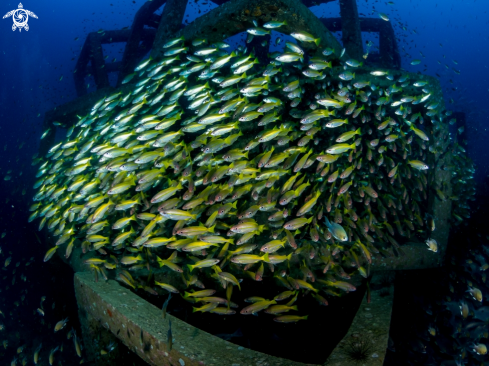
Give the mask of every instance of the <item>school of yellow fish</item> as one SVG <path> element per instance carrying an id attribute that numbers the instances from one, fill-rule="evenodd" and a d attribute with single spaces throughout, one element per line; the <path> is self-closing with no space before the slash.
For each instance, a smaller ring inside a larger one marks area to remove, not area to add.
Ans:
<path id="1" fill-rule="evenodd" d="M 371 69 L 364 79 L 355 71 L 362 63 L 318 46 L 321 41 L 305 31 L 290 34 L 297 42 L 286 42 L 284 52 L 269 54 L 270 63 L 264 64 L 243 46 L 229 53 L 227 43 L 207 44 L 206 39 L 173 39 L 166 44 L 163 59 L 145 59 L 123 83 L 135 86 L 129 93 L 117 92 L 100 100 L 68 130 L 66 139 L 52 147 L 46 156 L 34 159 L 39 166 L 29 221 L 40 219 L 39 230 L 46 228 L 57 244 L 46 253 L 45 262 L 58 250 L 69 258 L 74 247 L 81 247 L 84 253 L 96 253 L 85 261 L 97 277 L 115 277 L 127 286 L 153 292 L 160 288 L 183 295 L 198 306 L 193 310 L 221 314 L 234 314 L 233 287 L 252 286 L 254 281 L 277 281 L 277 293 L 266 298 L 253 296 L 241 314 L 255 314 L 263 309 L 278 322 L 292 323 L 308 316 L 284 314 L 298 309 L 294 303 L 302 291 L 310 294 L 324 306 L 328 297 L 356 290 L 347 280 L 357 273 L 368 278 L 373 255 L 389 255 L 385 250 L 392 246 L 402 254 L 398 239 L 418 236 L 418 241 L 428 239 L 436 224 L 426 211 L 431 154 L 440 152 L 441 140 L 436 138 L 450 114 L 423 78 L 410 74 Z M 154 281 L 144 284 L 130 274 L 130 270 L 163 268 L 181 274 L 181 287 Z M 279 21 L 248 29 L 248 33 L 257 37 L 283 25 Z M 430 242 L 429 249 L 436 252 L 436 242 Z M 226 298 L 211 295 L 222 290 Z M 332 74 L 341 67 L 337 77 Z"/>

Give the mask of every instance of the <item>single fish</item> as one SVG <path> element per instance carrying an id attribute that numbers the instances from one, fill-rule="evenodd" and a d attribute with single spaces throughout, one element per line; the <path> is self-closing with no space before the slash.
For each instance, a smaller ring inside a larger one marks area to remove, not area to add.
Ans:
<path id="1" fill-rule="evenodd" d="M 348 240 L 348 236 L 346 232 L 342 226 L 336 223 L 332 223 L 327 219 L 329 218 L 325 217 L 325 224 L 328 229 L 329 232 L 338 240 L 342 241 L 346 241 Z"/>

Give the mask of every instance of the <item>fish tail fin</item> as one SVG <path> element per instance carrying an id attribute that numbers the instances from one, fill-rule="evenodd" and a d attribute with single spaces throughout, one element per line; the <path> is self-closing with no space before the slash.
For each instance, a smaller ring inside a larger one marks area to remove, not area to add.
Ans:
<path id="1" fill-rule="evenodd" d="M 317 38 L 313 40 L 315 41 L 313 42 L 317 45 L 315 46 L 319 46 L 319 45 L 321 41 L 321 38 Z"/>
<path id="2" fill-rule="evenodd" d="M 164 266 L 164 262 L 163 261 L 160 257 L 157 256 L 157 261 L 159 264 L 161 269 L 162 266 Z"/>

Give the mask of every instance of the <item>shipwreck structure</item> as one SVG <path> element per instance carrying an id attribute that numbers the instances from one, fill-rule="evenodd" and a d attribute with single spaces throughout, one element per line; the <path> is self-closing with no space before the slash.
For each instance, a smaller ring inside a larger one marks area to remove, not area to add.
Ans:
<path id="1" fill-rule="evenodd" d="M 243 32 L 257 20 L 261 23 L 269 21 L 287 21 L 285 32 L 295 29 L 304 30 L 321 38 L 321 47 L 329 47 L 340 53 L 343 47 L 351 58 L 362 59 L 363 51 L 362 32 L 379 32 L 379 52 L 370 54 L 363 68 L 356 71 L 369 81 L 369 67 L 380 67 L 390 70 L 391 75 L 399 76 L 401 63 L 393 29 L 390 23 L 379 19 L 359 18 L 356 0 L 247 0 L 214 1 L 217 7 L 183 28 L 182 23 L 188 0 L 154 0 L 144 4 L 136 14 L 131 29 L 93 32 L 87 36 L 76 65 L 75 84 L 78 98 L 44 114 L 44 129 L 51 131 L 41 142 L 39 154 L 44 155 L 55 140 L 56 128 L 54 124 L 69 127 L 77 120 L 76 115 L 86 114 L 95 102 L 117 90 L 124 92 L 132 88 L 130 84 L 120 85 L 122 81 L 149 52 L 154 59 L 162 55 L 162 46 L 169 38 L 182 36 L 189 39 L 203 36 L 213 43 Z M 81 249 L 76 247 L 68 262 L 75 272 L 74 280 L 85 347 L 89 359 L 102 365 L 110 364 L 107 359 L 101 360 L 92 340 L 95 333 L 109 339 L 116 338 L 150 365 L 246 365 L 250 364 L 287 365 L 306 365 L 299 362 L 282 359 L 238 346 L 200 330 L 171 315 L 173 335 L 177 342 L 171 350 L 167 340 L 168 321 L 162 318 L 160 310 L 113 280 L 96 282 L 84 263 L 86 255 L 81 260 Z M 378 272 L 432 268 L 442 266 L 448 238 L 451 200 L 442 201 L 429 192 L 429 212 L 436 218 L 437 228 L 432 237 L 438 241 L 438 254 L 427 251 L 424 243 L 409 243 L 402 246 L 404 256 L 374 257 L 371 269 L 374 274 Z M 373 285 L 370 296 L 357 305 L 357 312 L 344 340 L 356 333 L 367 333 L 375 345 L 376 356 L 365 365 L 382 365 L 385 356 L 392 304 L 392 295 L 380 298 Z M 332 1 L 339 1 L 341 18 L 318 19 L 307 7 Z M 105 63 L 102 45 L 114 42 L 126 42 L 121 62 Z M 449 195 L 451 171 L 437 170 L 431 185 L 444 184 Z M 328 365 L 346 365 L 340 343 L 329 358 Z M 97 88 L 95 92 L 87 94 L 84 80 L 89 74 L 93 75 Z M 422 77 L 440 98 L 442 92 L 437 79 L 429 77 Z M 257 55 L 269 51 L 256 41 L 249 46 L 254 47 Z M 440 153 L 435 158 L 449 166 L 450 154 Z M 117 86 L 109 86 L 109 73 L 117 73 Z M 342 31 L 342 46 L 331 33 Z M 448 144 L 448 128 L 443 131 L 445 148 Z M 339 68 L 333 71 L 333 78 L 341 72 Z M 164 5 L 161 15 L 154 13 Z"/>

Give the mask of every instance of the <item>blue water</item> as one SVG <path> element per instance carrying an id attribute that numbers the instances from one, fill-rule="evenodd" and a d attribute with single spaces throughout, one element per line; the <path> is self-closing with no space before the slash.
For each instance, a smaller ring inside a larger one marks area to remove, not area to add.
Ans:
<path id="1" fill-rule="evenodd" d="M 48 348 L 63 340 L 70 351 L 58 356 L 64 364 L 73 364 L 72 344 L 60 335 L 52 339 L 54 324 L 68 315 L 75 317 L 69 327 L 76 326 L 76 306 L 71 285 L 71 272 L 61 265 L 43 264 L 42 259 L 46 249 L 36 238 L 37 222 L 27 223 L 28 208 L 32 202 L 35 169 L 31 165 L 31 158 L 38 151 L 44 113 L 77 97 L 72 76 L 79 53 L 87 34 L 100 29 L 112 30 L 130 27 L 135 13 L 145 2 L 140 0 L 102 0 L 72 1 L 44 0 L 23 2 L 24 8 L 34 12 L 39 19 L 29 18 L 29 31 L 12 31 L 12 18 L 0 19 L 0 233 L 6 234 L 0 241 L 0 267 L 0 310 L 6 315 L 5 319 L 0 316 L 0 324 L 5 324 L 7 331 L 0 331 L 0 341 L 9 340 L 7 350 L 0 343 L 0 362 L 3 366 L 12 360 L 19 346 L 26 345 L 24 352 L 31 363 L 33 350 L 41 340 Z M 418 72 L 439 78 L 444 92 L 447 109 L 466 113 L 467 151 L 477 166 L 476 178 L 480 191 L 484 192 L 489 166 L 489 103 L 489 0 L 395 0 L 392 6 L 385 1 L 358 1 L 359 16 L 378 17 L 379 12 L 387 14 L 394 28 L 402 58 L 402 68 L 410 72 Z M 183 23 L 188 23 L 216 6 L 209 0 L 192 1 L 187 8 Z M 339 17 L 339 1 L 335 1 L 310 8 L 319 17 Z M 103 46 L 109 61 L 122 59 L 123 44 Z M 17 8 L 18 3 L 5 1 L 0 4 L 1 15 Z M 42 296 L 47 297 L 43 307 L 50 309 L 42 319 L 36 312 Z M 379 44 L 374 34 L 364 34 L 364 40 L 371 40 L 375 46 Z M 13 257 L 9 267 L 2 266 L 7 257 Z M 421 64 L 414 66 L 409 64 L 414 59 L 421 59 Z M 87 79 L 91 86 L 88 91 L 94 91 L 94 81 Z M 111 76 L 110 82 L 114 85 L 116 76 Z M 44 363 L 48 356 L 44 348 Z"/>

